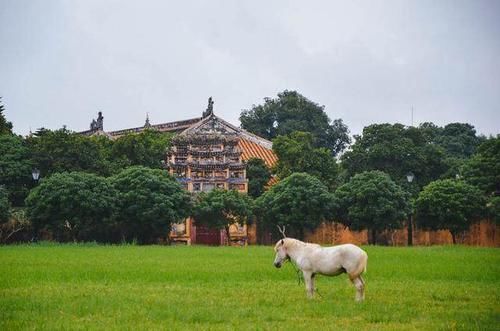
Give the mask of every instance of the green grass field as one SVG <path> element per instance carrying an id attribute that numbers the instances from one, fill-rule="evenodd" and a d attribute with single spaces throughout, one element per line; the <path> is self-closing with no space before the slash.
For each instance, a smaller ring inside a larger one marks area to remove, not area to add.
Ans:
<path id="1" fill-rule="evenodd" d="M 491 248 L 449 247 L 417 247 L 413 248 L 365 247 L 369 255 L 366 297 L 365 303 L 354 303 L 355 291 L 345 275 L 331 278 L 318 276 L 317 287 L 322 296 L 308 301 L 302 283 L 299 287 L 293 267 L 289 264 L 278 270 L 272 266 L 274 255 L 271 247 L 251 247 L 243 248 L 219 247 L 117 246 L 78 245 L 57 245 L 44 244 L 27 246 L 0 246 L 0 330 L 35 329 L 55 330 L 62 329 L 138 329 L 267 330 L 290 329 L 329 330 L 500 330 L 500 250 Z"/>

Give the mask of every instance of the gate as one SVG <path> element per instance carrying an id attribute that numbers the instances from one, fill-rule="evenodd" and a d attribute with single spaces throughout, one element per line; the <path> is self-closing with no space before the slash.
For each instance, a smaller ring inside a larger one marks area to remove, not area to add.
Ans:
<path id="1" fill-rule="evenodd" d="M 196 244 L 213 245 L 220 245 L 221 243 L 221 231 L 217 229 L 212 229 L 207 227 L 203 225 L 196 225 Z"/>

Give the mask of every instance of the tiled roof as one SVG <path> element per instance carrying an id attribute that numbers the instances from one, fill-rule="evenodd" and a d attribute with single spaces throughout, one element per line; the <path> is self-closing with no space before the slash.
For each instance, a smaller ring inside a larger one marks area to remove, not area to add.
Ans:
<path id="1" fill-rule="evenodd" d="M 266 185 L 267 189 L 268 188 L 274 185 L 279 181 L 277 177 L 276 176 L 272 176 Z"/>
<path id="2" fill-rule="evenodd" d="M 83 131 L 78 133 L 80 134 L 89 136 L 92 135 L 101 134 L 107 135 L 110 139 L 115 139 L 121 136 L 131 133 L 138 133 L 148 129 L 156 130 L 162 132 L 170 132 L 177 133 L 182 131 L 188 128 L 194 124 L 199 122 L 203 119 L 200 117 L 191 119 L 172 122 L 156 124 L 152 125 L 145 126 L 105 132 L 101 130 L 97 129 Z"/>
<path id="3" fill-rule="evenodd" d="M 277 160 L 276 156 L 271 149 L 266 148 L 256 143 L 246 139 L 240 137 L 238 144 L 242 151 L 242 157 L 245 162 L 251 158 L 260 158 L 265 162 L 266 166 L 271 167 L 275 164 Z"/>
<path id="4" fill-rule="evenodd" d="M 195 118 L 191 119 L 172 122 L 157 124 L 152 125 L 126 129 L 114 131 L 107 132 L 110 136 L 117 137 L 130 133 L 135 133 L 140 132 L 148 128 L 148 129 L 157 130 L 161 132 L 179 132 L 189 128 L 192 124 L 197 123 L 202 120 L 200 118 Z"/>

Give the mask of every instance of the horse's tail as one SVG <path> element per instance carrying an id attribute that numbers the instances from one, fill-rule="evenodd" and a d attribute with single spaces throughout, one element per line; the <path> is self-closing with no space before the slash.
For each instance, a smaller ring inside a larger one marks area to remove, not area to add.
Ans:
<path id="1" fill-rule="evenodd" d="M 367 253 L 363 251 L 363 253 L 361 259 L 361 267 L 363 268 L 361 272 L 360 271 L 360 275 L 362 273 L 366 273 L 367 269 L 367 263 L 368 257 Z"/>

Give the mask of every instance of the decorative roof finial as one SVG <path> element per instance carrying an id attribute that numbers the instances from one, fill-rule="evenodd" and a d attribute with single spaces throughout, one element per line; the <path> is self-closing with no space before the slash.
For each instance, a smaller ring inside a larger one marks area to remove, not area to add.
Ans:
<path id="1" fill-rule="evenodd" d="M 103 112 L 99 111 L 97 120 L 93 119 L 90 125 L 90 130 L 92 131 L 96 131 L 100 130 L 103 131 L 103 118 L 102 113 Z"/>
<path id="2" fill-rule="evenodd" d="M 149 114 L 147 111 L 146 115 L 146 119 L 144 127 L 147 128 L 151 127 L 151 125 L 149 119 Z"/>
<path id="3" fill-rule="evenodd" d="M 202 117 L 204 118 L 209 116 L 213 114 L 213 108 L 214 100 L 213 102 L 212 97 L 209 97 L 208 102 L 208 106 L 205 112 L 204 111 Z"/>
<path id="4" fill-rule="evenodd" d="M 103 131 L 103 118 L 102 113 L 100 110 L 98 113 L 98 117 L 96 122 L 97 126 L 96 128 L 99 130 Z"/>

